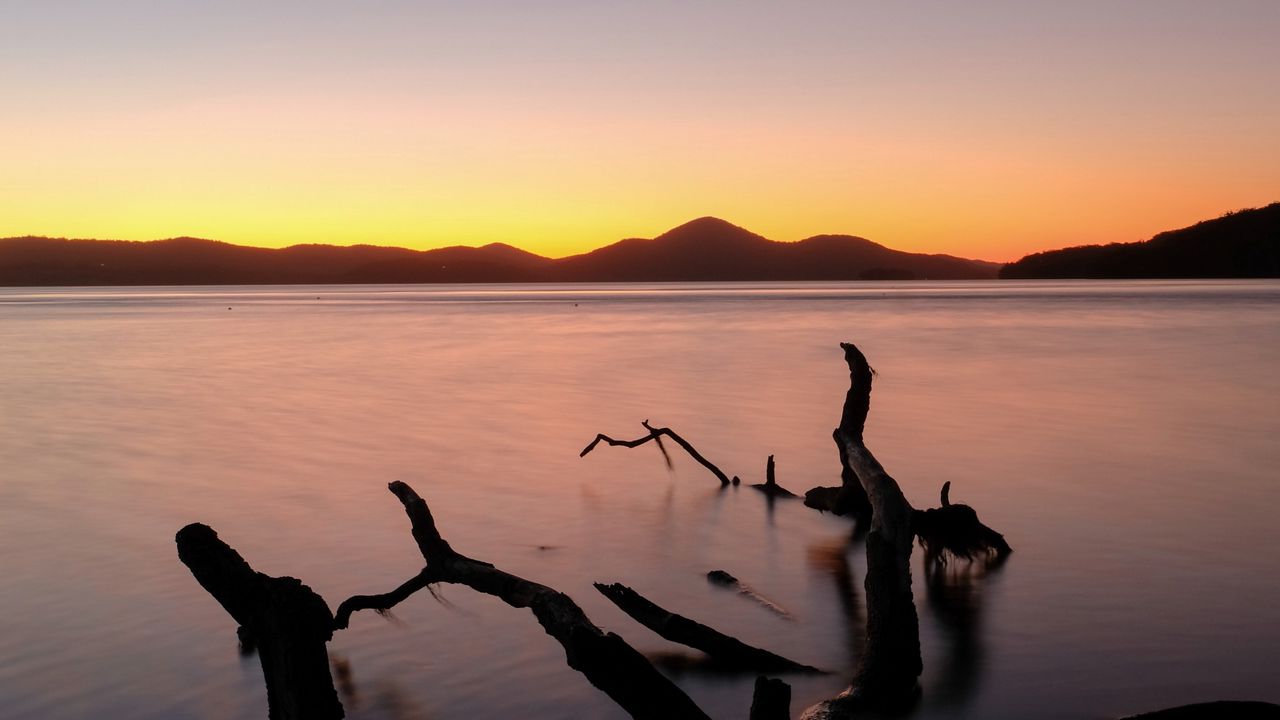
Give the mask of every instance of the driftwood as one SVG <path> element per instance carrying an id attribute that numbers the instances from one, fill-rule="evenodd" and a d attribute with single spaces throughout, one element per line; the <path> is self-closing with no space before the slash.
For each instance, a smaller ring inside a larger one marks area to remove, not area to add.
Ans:
<path id="1" fill-rule="evenodd" d="M 753 484 L 752 487 L 766 494 L 770 499 L 777 498 L 793 498 L 797 497 L 794 493 L 776 484 L 774 455 L 769 455 L 767 460 L 766 469 L 766 483 L 761 483 Z"/>
<path id="2" fill-rule="evenodd" d="M 760 675 L 755 682 L 752 702 L 749 713 L 749 720 L 789 720 L 791 693 L 790 685 L 779 679 L 771 679 Z"/>
<path id="3" fill-rule="evenodd" d="M 200 585 L 214 597 L 241 627 L 240 634 L 243 647 L 256 646 L 266 683 L 270 718 L 274 720 L 328 720 L 345 716 L 330 674 L 326 643 L 332 636 L 333 618 L 325 601 L 299 580 L 289 577 L 271 577 L 253 570 L 237 552 L 220 539 L 210 527 L 196 523 L 182 528 L 176 536 L 179 558 L 191 571 Z"/>
<path id="4" fill-rule="evenodd" d="M 668 468 L 672 468 L 672 461 L 662 441 L 663 436 L 669 437 L 686 451 L 693 459 L 706 468 L 719 480 L 722 486 L 737 485 L 741 482 L 737 475 L 730 478 L 718 467 L 706 459 L 689 443 L 670 429 L 665 427 L 656 428 L 650 425 L 648 419 L 641 423 L 650 433 L 635 440 L 617 440 L 600 433 L 579 453 L 582 458 L 589 453 L 601 442 L 614 446 L 633 448 L 654 440 L 662 453 Z"/>
<path id="5" fill-rule="evenodd" d="M 513 607 L 530 609 L 546 632 L 564 647 L 567 662 L 635 718 L 694 718 L 702 720 L 708 717 L 687 695 L 653 667 L 646 658 L 615 634 L 605 632 L 592 623 L 578 605 L 566 595 L 551 588 L 505 572 L 488 563 L 469 558 L 454 551 L 439 533 L 427 503 L 406 483 L 392 482 L 388 488 L 401 501 L 411 522 L 412 534 L 426 563 L 424 570 L 392 592 L 374 596 L 358 596 L 342 603 L 338 611 L 338 621 L 344 624 L 352 612 L 359 609 L 387 609 L 428 584 L 443 582 L 465 585 L 477 591 L 497 597 Z"/>
<path id="6" fill-rule="evenodd" d="M 835 429 L 832 436 L 837 448 L 841 467 L 842 485 L 834 487 L 815 487 L 805 493 L 804 504 L 809 507 L 842 516 L 850 516 L 857 521 L 860 528 L 864 527 L 870 521 L 871 507 L 865 491 L 857 477 L 850 468 L 845 447 L 840 434 L 840 429 Z"/>
<path id="7" fill-rule="evenodd" d="M 866 540 L 868 567 L 865 581 L 867 612 L 867 634 L 864 652 L 850 688 L 838 697 L 807 709 L 804 718 L 849 718 L 854 711 L 868 706 L 889 707 L 906 705 L 916 697 L 922 667 L 918 622 L 911 587 L 910 559 L 914 541 L 911 521 L 914 510 L 893 478 L 888 474 L 863 442 L 863 432 L 870 403 L 872 371 L 863 354 L 853 344 L 841 343 L 850 371 L 851 382 L 838 432 L 844 444 L 847 465 L 856 476 L 866 493 L 872 509 L 871 525 Z"/>
<path id="8" fill-rule="evenodd" d="M 595 583 L 595 588 L 618 607 L 638 622 L 667 640 L 700 650 L 720 667 L 761 672 L 822 673 L 817 668 L 799 663 L 759 648 L 754 647 L 683 616 L 671 612 L 655 604 L 629 587 L 617 583 L 609 585 Z"/>
<path id="9" fill-rule="evenodd" d="M 941 491 L 941 507 L 927 510 L 917 510 L 913 518 L 914 531 L 926 553 L 926 562 L 946 562 L 948 557 L 969 560 L 1001 560 L 1013 551 L 1002 535 L 982 523 L 971 506 L 950 503 L 949 494 L 951 482 L 947 480 Z"/>
<path id="10" fill-rule="evenodd" d="M 774 601 L 764 596 L 757 591 L 726 571 L 722 570 L 713 570 L 707 573 L 707 580 L 717 586 L 736 590 L 739 595 L 755 602 L 765 609 L 786 620 L 794 620 L 794 616 L 785 608 Z"/>

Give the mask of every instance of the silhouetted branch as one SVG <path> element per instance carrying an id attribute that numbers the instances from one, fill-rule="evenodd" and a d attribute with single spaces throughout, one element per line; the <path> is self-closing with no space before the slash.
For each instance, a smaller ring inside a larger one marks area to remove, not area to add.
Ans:
<path id="1" fill-rule="evenodd" d="M 669 469 L 672 465 L 671 460 L 660 440 L 664 436 L 669 437 L 686 451 L 692 458 L 710 471 L 720 482 L 723 487 L 732 484 L 737 485 L 740 481 L 737 476 L 730 478 L 715 465 L 702 456 L 693 446 L 673 431 L 665 427 L 655 428 L 646 420 L 641 423 L 649 431 L 648 435 L 632 440 L 617 440 L 603 434 L 599 434 L 579 453 L 582 458 L 594 449 L 601 441 L 609 445 L 633 448 L 651 441 L 656 441 L 663 453 Z"/>
<path id="2" fill-rule="evenodd" d="M 726 571 L 722 570 L 712 570 L 707 573 L 707 580 L 713 584 L 727 588 L 735 589 L 739 595 L 747 598 L 757 603 L 767 610 L 786 620 L 795 620 L 790 612 L 774 601 L 764 596 Z"/>
<path id="3" fill-rule="evenodd" d="M 952 504 L 949 499 L 950 481 L 944 484 L 941 494 L 942 508 L 915 510 L 912 522 L 914 531 L 925 551 L 927 563 L 946 562 L 948 556 L 966 560 L 981 559 L 1001 560 L 1011 553 L 1012 549 L 1002 535 L 981 522 L 973 508 L 963 504 Z"/>
<path id="4" fill-rule="evenodd" d="M 419 590 L 426 588 L 434 581 L 429 573 L 425 570 L 390 592 L 377 595 L 360 595 L 349 598 L 340 604 L 335 614 L 334 623 L 335 629 L 347 629 L 350 617 L 355 611 L 371 609 L 381 612 L 388 610 L 406 599 Z"/>
<path id="5" fill-rule="evenodd" d="M 266 683 L 270 718 L 274 720 L 327 720 L 344 717 L 344 713 L 330 674 L 326 643 L 332 636 L 333 618 L 325 601 L 308 587 L 292 577 L 271 577 L 253 570 L 243 558 L 206 525 L 194 523 L 181 529 L 176 536 L 179 559 L 189 568 L 201 586 L 215 598 L 241 627 L 242 643 L 256 645 Z"/>
<path id="6" fill-rule="evenodd" d="M 401 501 L 410 520 L 413 536 L 427 565 L 421 574 L 385 596 L 364 597 L 402 599 L 419 587 L 436 582 L 456 583 L 499 598 L 512 607 L 530 609 L 545 631 L 564 647 L 568 665 L 581 673 L 595 686 L 607 694 L 626 711 L 636 718 L 693 718 L 704 720 L 707 716 L 688 696 L 652 666 L 647 659 L 614 633 L 606 633 L 592 623 L 571 598 L 551 588 L 502 571 L 490 564 L 466 557 L 454 551 L 441 535 L 427 504 L 409 485 L 394 481 L 388 488 Z M 360 609 L 361 602 L 354 598 L 343 604 L 352 610 Z"/>
<path id="7" fill-rule="evenodd" d="M 849 691 L 805 711 L 808 718 L 849 718 L 855 709 L 869 705 L 899 707 L 914 698 L 922 668 L 918 623 L 911 587 L 910 558 L 914 540 L 911 523 L 913 510 L 895 480 L 888 474 L 863 442 L 863 432 L 869 408 L 873 373 L 863 354 L 852 344 L 842 343 L 851 381 L 838 431 L 844 446 L 846 463 L 865 491 L 872 510 L 870 530 L 866 539 L 868 565 L 865 583 L 867 603 L 867 636 L 864 654 Z"/>
<path id="8" fill-rule="evenodd" d="M 764 672 L 788 672 L 821 673 L 818 669 L 785 658 L 768 651 L 745 644 L 738 640 L 683 616 L 671 612 L 648 600 L 632 589 L 623 585 L 594 583 L 597 590 L 635 620 L 667 640 L 688 646 L 706 653 L 712 660 L 723 667 Z"/>

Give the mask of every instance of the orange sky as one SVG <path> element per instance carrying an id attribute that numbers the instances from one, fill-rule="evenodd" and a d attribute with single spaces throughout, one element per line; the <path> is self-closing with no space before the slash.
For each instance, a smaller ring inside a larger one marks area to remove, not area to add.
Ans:
<path id="1" fill-rule="evenodd" d="M 1280 201 L 1279 3 L 1147 1 L 1079 3 L 1052 9 L 1011 2 L 923 3 L 904 9 L 857 2 L 807 2 L 746 10 L 738 3 L 659 3 L 639 8 L 573 2 L 457 4 L 411 3 L 239 3 L 197 10 L 154 0 L 34 5 L 0 14 L 0 234 L 136 239 L 192 235 L 256 245 L 377 243 L 421 248 L 502 241 L 553 257 L 579 252 L 630 236 L 652 236 L 694 217 L 712 214 L 779 241 L 826 233 L 858 234 L 899 249 L 1010 261 L 1031 251 L 1082 243 L 1137 240 L 1231 210 Z"/>

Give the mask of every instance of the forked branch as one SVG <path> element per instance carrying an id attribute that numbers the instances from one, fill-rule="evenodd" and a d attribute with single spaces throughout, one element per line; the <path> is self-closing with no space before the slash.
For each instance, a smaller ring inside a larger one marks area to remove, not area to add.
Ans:
<path id="1" fill-rule="evenodd" d="M 739 484 L 740 480 L 737 476 L 729 477 L 718 467 L 703 456 L 687 441 L 669 428 L 663 427 L 654 428 L 647 419 L 641 423 L 650 433 L 634 440 L 618 440 L 599 433 L 580 453 L 580 457 L 587 455 L 601 442 L 614 446 L 633 448 L 654 440 L 662 452 L 668 468 L 672 468 L 672 461 L 662 442 L 662 437 L 668 437 L 686 451 L 693 459 L 706 468 L 719 480 L 722 486 Z"/>
<path id="2" fill-rule="evenodd" d="M 418 589 L 437 582 L 461 584 L 498 598 L 513 607 L 530 609 L 545 631 L 563 646 L 568 665 L 581 673 L 595 686 L 607 694 L 626 711 L 636 718 L 689 718 L 704 720 L 707 716 L 688 696 L 652 666 L 648 660 L 616 634 L 604 632 L 590 621 L 578 605 L 564 593 L 503 571 L 488 563 L 469 558 L 454 551 L 439 532 L 427 503 L 409 485 L 394 481 L 388 488 L 401 502 L 410 521 L 413 536 L 426 563 L 424 570 L 392 592 L 382 595 L 353 597 L 340 606 L 339 615 L 344 622 L 354 610 L 378 608 L 380 602 L 397 603 Z"/>

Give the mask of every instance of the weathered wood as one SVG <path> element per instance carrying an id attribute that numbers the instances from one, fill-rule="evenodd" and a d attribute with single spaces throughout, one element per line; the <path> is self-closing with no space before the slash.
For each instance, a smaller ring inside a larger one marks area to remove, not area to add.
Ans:
<path id="1" fill-rule="evenodd" d="M 793 615 L 784 607 L 761 594 L 753 588 L 724 570 L 713 570 L 707 573 L 707 580 L 717 586 L 736 590 L 739 595 L 755 602 L 770 612 L 786 620 L 794 620 Z"/>
<path id="2" fill-rule="evenodd" d="M 424 570 L 395 591 L 378 596 L 362 596 L 344 602 L 339 617 L 349 617 L 350 612 L 359 609 L 378 609 L 376 600 L 384 599 L 393 604 L 402 600 L 418 588 L 439 582 L 461 584 L 498 598 L 513 607 L 530 609 L 545 631 L 563 646 L 568 665 L 581 673 L 595 686 L 607 694 L 622 708 L 636 718 L 690 718 L 704 720 L 707 716 L 687 695 L 653 667 L 646 658 L 615 634 L 605 632 L 592 623 L 578 605 L 564 593 L 503 571 L 490 564 L 463 556 L 452 549 L 439 533 L 427 503 L 406 483 L 393 482 L 388 487 L 403 505 L 411 523 L 412 534 L 426 563 Z"/>
<path id="3" fill-rule="evenodd" d="M 598 434 L 580 453 L 580 457 L 587 455 L 601 442 L 614 446 L 633 448 L 654 440 L 662 452 L 668 468 L 672 467 L 671 459 L 664 446 L 661 438 L 665 436 L 670 438 L 684 449 L 693 459 L 706 468 L 719 480 L 722 486 L 732 485 L 738 485 L 740 480 L 736 475 L 731 478 L 718 467 L 706 459 L 688 442 L 669 428 L 664 427 L 656 428 L 650 425 L 648 419 L 641 423 L 650 433 L 634 440 L 618 440 L 603 434 Z"/>
<path id="4" fill-rule="evenodd" d="M 595 588 L 618 607 L 638 622 L 666 639 L 704 652 L 718 665 L 725 668 L 766 672 L 823 673 L 819 669 L 799 663 L 765 650 L 747 644 L 707 626 L 658 606 L 629 587 L 617 583 L 608 585 L 595 583 Z"/>
<path id="5" fill-rule="evenodd" d="M 863 434 L 869 406 L 873 372 L 864 355 L 853 344 L 841 343 L 850 372 L 850 384 L 838 432 L 844 446 L 846 463 L 865 491 L 872 510 L 871 523 L 866 540 L 868 567 L 865 581 L 867 614 L 867 636 L 863 655 L 849 691 L 805 711 L 806 718 L 829 718 L 848 717 L 859 707 L 902 707 L 918 695 L 918 679 L 922 671 L 918 620 L 912 595 L 910 564 L 914 535 L 911 523 L 914 511 L 898 485 L 864 444 Z"/>
<path id="6" fill-rule="evenodd" d="M 325 601 L 308 587 L 292 577 L 271 577 L 253 570 L 246 561 L 208 526 L 196 523 L 183 528 L 175 535 L 179 558 L 190 570 L 200 585 L 214 597 L 241 627 L 242 644 L 256 646 L 267 687 L 269 717 L 275 720 L 328 720 L 345 716 L 330 673 L 326 644 L 332 637 L 333 618 Z"/>
<path id="7" fill-rule="evenodd" d="M 1002 535 L 981 522 L 973 508 L 963 504 L 952 504 L 949 499 L 950 481 L 944 484 L 941 493 L 942 507 L 915 511 L 912 521 L 913 529 L 925 550 L 927 563 L 946 562 L 948 558 L 968 560 L 1001 560 L 1011 553 L 1012 549 Z"/>
<path id="8" fill-rule="evenodd" d="M 853 517 L 858 521 L 860 527 L 869 522 L 871 515 L 871 507 L 865 491 L 849 465 L 844 443 L 841 438 L 841 429 L 837 427 L 832 436 L 837 447 L 841 468 L 842 485 L 835 487 L 815 487 L 805 493 L 804 504 L 809 507 L 838 515 Z"/>
<path id="9" fill-rule="evenodd" d="M 755 682 L 752 702 L 749 713 L 749 720 L 789 720 L 791 689 L 789 685 L 780 679 L 774 679 L 758 676 Z"/>

